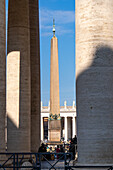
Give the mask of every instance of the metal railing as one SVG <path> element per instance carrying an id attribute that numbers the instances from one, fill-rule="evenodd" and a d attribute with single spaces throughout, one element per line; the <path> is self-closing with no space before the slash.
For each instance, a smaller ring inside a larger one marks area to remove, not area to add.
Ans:
<path id="1" fill-rule="evenodd" d="M 53 169 L 57 170 L 55 169 L 58 167 L 54 167 L 58 164 L 59 161 L 60 163 L 61 159 L 64 163 L 63 168 L 61 167 L 63 170 L 68 165 L 69 167 L 70 160 L 71 162 L 73 156 L 72 153 L 55 153 L 57 152 L 51 153 L 47 152 L 45 153 L 0 153 L 0 157 L 1 156 L 3 155 L 3 159 L 5 155 L 5 159 L 6 157 L 5 161 L 0 162 L 0 169 L 3 168 L 5 170 L 8 168 L 12 168 L 13 170 L 17 170 L 21 168 L 27 168 L 40 170 L 42 169 L 42 165 L 43 161 L 46 161 L 48 163 L 49 167 L 50 168 L 45 168 L 50 170 Z M 51 156 L 51 155 L 55 157 L 57 157 L 57 159 L 54 159 L 54 163 L 52 163 L 51 158 L 50 160 Z M 25 162 L 30 163 L 28 164 L 24 164 Z"/>
<path id="2" fill-rule="evenodd" d="M 51 152 L 47 152 L 45 153 L 0 153 L 0 156 L 4 156 L 3 157 L 5 161 L 2 160 L 0 163 L 0 169 L 3 168 L 5 170 L 7 170 L 7 168 L 10 168 L 14 170 L 17 170 L 21 168 L 27 169 L 25 168 L 35 169 L 39 170 L 44 169 L 43 166 L 44 163 L 45 165 L 45 161 L 49 166 L 46 167 L 46 170 L 49 169 L 49 170 L 54 169 L 56 170 L 58 168 L 68 170 L 75 170 L 76 168 L 81 170 L 82 169 L 86 168 L 89 169 L 100 169 L 113 170 L 113 166 L 109 165 L 89 165 L 83 166 L 79 165 L 71 166 L 70 163 L 71 159 L 72 161 L 73 155 L 72 153 L 58 153 L 54 152 L 50 153 Z M 59 163 L 64 163 L 60 166 L 62 167 L 59 167 L 55 166 Z M 51 161 L 51 157 L 52 159 L 54 156 L 54 161 Z M 30 163 L 28 164 L 24 164 L 25 162 Z"/>

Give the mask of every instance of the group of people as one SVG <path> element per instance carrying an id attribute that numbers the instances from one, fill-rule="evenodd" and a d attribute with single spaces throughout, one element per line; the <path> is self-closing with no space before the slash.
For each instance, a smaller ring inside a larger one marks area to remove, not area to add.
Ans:
<path id="1" fill-rule="evenodd" d="M 77 148 L 77 139 L 76 134 L 74 138 L 70 140 L 69 148 L 69 152 L 71 152 L 73 156 L 73 159 L 75 159 L 75 156 Z M 40 147 L 39 148 L 38 152 L 44 153 L 51 152 L 52 152 L 52 147 L 49 148 L 48 146 L 43 143 L 42 143 Z M 59 153 L 65 153 L 65 146 L 61 145 L 56 145 L 58 146 L 54 148 L 54 152 Z M 59 157 L 57 153 L 57 155 L 57 160 Z"/>

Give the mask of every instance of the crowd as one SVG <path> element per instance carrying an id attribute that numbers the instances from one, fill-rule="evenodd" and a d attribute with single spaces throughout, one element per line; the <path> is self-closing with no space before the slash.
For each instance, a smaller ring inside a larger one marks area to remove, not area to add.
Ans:
<path id="1" fill-rule="evenodd" d="M 76 149 L 77 145 L 77 139 L 76 134 L 74 138 L 70 140 L 70 142 L 67 146 L 66 144 L 58 145 L 56 146 L 58 147 L 52 147 L 50 146 L 49 148 L 47 144 L 42 143 L 38 151 L 40 153 L 54 153 L 52 152 L 56 153 L 60 153 L 71 152 L 73 156 L 73 159 L 75 159 L 75 156 L 77 148 Z M 59 154 L 55 154 L 57 155 L 53 154 L 49 155 L 50 154 L 47 155 L 49 159 L 54 160 L 56 157 L 58 159 L 59 158 Z"/>

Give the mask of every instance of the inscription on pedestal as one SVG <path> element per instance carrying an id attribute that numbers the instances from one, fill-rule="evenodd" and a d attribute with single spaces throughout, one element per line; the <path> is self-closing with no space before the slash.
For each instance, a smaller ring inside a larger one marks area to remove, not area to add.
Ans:
<path id="1" fill-rule="evenodd" d="M 50 141 L 60 141 L 60 130 L 50 130 Z"/>

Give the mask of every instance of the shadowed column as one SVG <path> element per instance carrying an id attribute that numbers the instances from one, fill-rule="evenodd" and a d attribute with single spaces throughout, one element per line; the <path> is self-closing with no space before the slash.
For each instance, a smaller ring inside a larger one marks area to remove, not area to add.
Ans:
<path id="1" fill-rule="evenodd" d="M 37 152 L 40 145 L 40 120 L 41 122 L 40 114 L 41 110 L 40 112 L 40 60 L 39 35 L 39 21 L 38 0 L 29 0 L 29 7 L 30 31 L 30 58 L 31 76 L 31 151 L 33 152 Z"/>
<path id="2" fill-rule="evenodd" d="M 30 76 L 31 78 L 30 69 L 30 38 L 29 17 L 29 1 L 27 0 L 9 0 L 8 25 L 8 54 L 7 65 L 8 69 L 7 80 L 8 80 L 7 85 L 7 104 L 8 126 L 8 152 L 29 152 L 31 149 L 31 116 L 31 81 Z M 13 64 L 15 67 L 16 66 L 14 71 L 14 69 Z"/>
<path id="3" fill-rule="evenodd" d="M 113 102 L 113 35 L 113 1 L 108 0 L 94 0 L 96 1 L 88 0 L 77 0 L 76 3 L 76 65 L 77 87 L 77 125 L 78 147 L 78 162 L 82 164 L 109 164 L 113 164 Z"/>
<path id="4" fill-rule="evenodd" d="M 4 152 L 5 150 L 5 122 L 6 106 L 6 80 L 5 76 L 6 78 L 6 64 L 5 66 L 6 58 L 5 60 L 6 56 L 6 40 L 5 40 L 6 38 L 5 33 L 6 29 L 5 24 L 5 0 L 0 0 L 0 152 Z"/>

